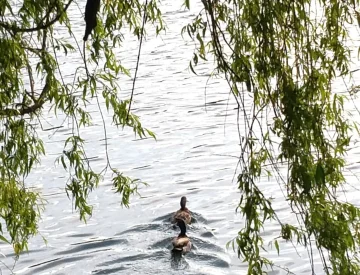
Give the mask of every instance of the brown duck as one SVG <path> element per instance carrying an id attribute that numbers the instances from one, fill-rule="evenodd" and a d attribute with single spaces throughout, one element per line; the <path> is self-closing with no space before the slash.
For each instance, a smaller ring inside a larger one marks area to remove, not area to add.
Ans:
<path id="1" fill-rule="evenodd" d="M 180 205 L 181 207 L 178 211 L 177 210 L 173 216 L 172 221 L 172 223 L 176 223 L 180 220 L 183 220 L 186 224 L 190 224 L 191 222 L 192 216 L 191 218 L 191 213 L 187 207 L 186 206 L 187 199 L 184 195 L 182 198 L 181 196 Z"/>
<path id="2" fill-rule="evenodd" d="M 180 251 L 183 253 L 189 252 L 191 249 L 191 242 L 187 235 L 186 234 L 186 225 L 184 220 L 181 219 L 177 221 L 177 225 L 178 225 L 181 231 L 179 235 L 172 240 L 173 248 L 173 250 Z"/>

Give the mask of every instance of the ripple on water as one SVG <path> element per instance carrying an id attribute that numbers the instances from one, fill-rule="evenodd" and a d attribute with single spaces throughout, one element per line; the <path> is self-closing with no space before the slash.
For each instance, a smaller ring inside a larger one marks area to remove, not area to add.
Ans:
<path id="1" fill-rule="evenodd" d="M 65 257 L 57 258 L 44 262 L 30 266 L 29 267 L 28 269 L 30 269 L 29 274 L 39 274 L 40 272 L 47 271 L 54 269 L 54 268 L 64 264 L 68 264 L 74 262 L 75 262 L 91 257 L 90 255 L 84 255 L 82 256 L 77 256 Z"/>
<path id="2" fill-rule="evenodd" d="M 149 224 L 145 224 L 133 226 L 132 228 L 126 230 L 116 234 L 116 236 L 122 235 L 130 233 L 137 233 L 141 232 L 143 233 L 149 231 L 159 231 L 165 228 L 166 227 L 162 224 L 151 223 Z"/>
<path id="3" fill-rule="evenodd" d="M 126 268 L 121 266 L 122 267 L 117 267 L 105 269 L 95 270 L 90 274 L 98 275 L 105 274 L 112 274 L 116 273 L 117 275 L 120 270 L 122 275 L 124 273 L 122 273 L 125 269 L 126 271 Z"/>
<path id="4" fill-rule="evenodd" d="M 190 259 L 198 264 L 202 264 L 205 266 L 212 266 L 220 268 L 228 268 L 230 267 L 229 262 L 225 260 L 220 258 L 220 257 L 208 254 L 201 253 L 191 253 L 194 254 L 190 256 L 187 258 L 192 258 Z"/>
<path id="5" fill-rule="evenodd" d="M 209 221 L 200 214 L 192 211 L 191 210 L 192 218 L 191 222 L 192 224 L 194 223 L 198 223 L 207 224 L 208 222 Z"/>
<path id="6" fill-rule="evenodd" d="M 95 235 L 91 233 L 80 233 L 78 234 L 73 234 L 69 235 L 69 237 L 76 238 L 82 238 L 91 237 Z"/>
<path id="7" fill-rule="evenodd" d="M 174 213 L 170 213 L 166 214 L 162 216 L 156 217 L 158 218 L 153 219 L 153 222 L 161 221 L 162 222 L 170 222 L 172 217 Z"/>
<path id="8" fill-rule="evenodd" d="M 210 231 L 206 231 L 206 232 L 201 233 L 201 237 L 208 238 L 215 238 L 215 237 L 214 233 Z"/>
<path id="9" fill-rule="evenodd" d="M 190 237 L 193 245 L 197 250 L 204 251 L 208 251 L 211 253 L 216 252 L 225 253 L 225 250 L 221 247 L 208 240 L 204 240 L 201 238 L 194 237 Z"/>
<path id="10" fill-rule="evenodd" d="M 120 254 L 126 254 L 119 256 L 119 253 L 107 256 L 107 259 L 111 258 L 111 260 L 104 261 L 96 266 L 95 271 L 91 274 L 110 274 L 114 273 L 119 270 L 122 270 L 121 274 L 133 274 L 134 272 L 137 274 L 148 274 L 149 270 L 154 268 L 154 266 L 159 266 L 160 262 L 164 262 L 165 264 L 167 258 L 169 258 L 169 254 L 165 251 L 152 251 L 148 253 L 139 253 L 133 254 L 133 252 L 122 251 Z M 133 255 L 125 255 L 130 252 Z M 123 273 L 127 271 L 129 273 Z"/>
<path id="11" fill-rule="evenodd" d="M 129 244 L 128 240 L 124 239 L 120 239 L 108 238 L 110 239 L 100 240 L 93 240 L 80 243 L 72 244 L 71 245 L 76 247 L 66 250 L 55 253 L 55 255 L 71 255 L 75 253 L 80 252 L 84 253 L 85 252 L 89 252 L 89 250 L 98 250 L 105 247 L 109 247 L 113 248 L 118 245 L 121 244 L 125 244 L 125 245 Z M 96 251 L 91 251 L 92 253 Z"/>

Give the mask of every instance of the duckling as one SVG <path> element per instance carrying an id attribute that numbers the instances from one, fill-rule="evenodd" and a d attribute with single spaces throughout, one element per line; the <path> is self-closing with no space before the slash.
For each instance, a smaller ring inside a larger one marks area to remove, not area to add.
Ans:
<path id="1" fill-rule="evenodd" d="M 172 221 L 172 223 L 176 223 L 179 220 L 184 220 L 186 224 L 190 224 L 191 222 L 192 216 L 191 218 L 191 213 L 186 206 L 187 199 L 184 195 L 182 198 L 181 196 L 180 204 L 181 208 L 177 211 L 175 213 L 173 216 Z"/>
<path id="2" fill-rule="evenodd" d="M 191 248 L 191 242 L 187 235 L 186 234 L 186 225 L 184 220 L 181 219 L 177 221 L 177 225 L 178 225 L 181 231 L 179 235 L 172 240 L 173 248 L 174 246 L 173 250 L 180 251 L 181 251 L 184 253 L 189 252 Z"/>

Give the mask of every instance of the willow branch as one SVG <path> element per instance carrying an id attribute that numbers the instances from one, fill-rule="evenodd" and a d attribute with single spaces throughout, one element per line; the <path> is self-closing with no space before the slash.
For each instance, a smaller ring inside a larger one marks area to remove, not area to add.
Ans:
<path id="1" fill-rule="evenodd" d="M 141 49 L 143 43 L 144 29 L 147 18 L 147 7 L 148 1 L 146 0 L 144 8 L 143 20 L 142 24 L 141 33 L 140 39 L 138 52 L 136 66 L 135 73 L 132 85 L 131 97 L 130 98 L 128 110 L 126 120 L 126 122 L 128 122 L 129 114 L 130 116 L 131 107 L 133 99 L 134 92 L 137 75 L 139 64 L 140 59 Z"/>
<path id="2" fill-rule="evenodd" d="M 45 102 L 45 95 L 48 93 L 50 85 L 48 79 L 39 97 L 34 103 L 33 105 L 29 106 L 25 106 L 22 104 L 19 105 L 23 106 L 19 109 L 11 108 L 7 108 L 0 110 L 0 117 L 3 116 L 9 117 L 22 116 L 28 114 L 32 114 L 34 113 L 42 107 Z"/>
<path id="3" fill-rule="evenodd" d="M 23 28 L 19 27 L 16 23 L 11 24 L 3 22 L 0 22 L 0 27 L 2 27 L 7 30 L 16 33 L 26 33 L 33 32 L 46 29 L 48 28 L 58 21 L 63 14 L 66 13 L 67 10 L 73 1 L 74 0 L 69 0 L 69 2 L 65 5 L 63 10 L 56 15 L 53 19 L 49 21 L 44 24 L 43 21 L 36 26 L 37 27 L 27 28 Z M 44 17 L 44 19 L 48 17 L 49 16 L 52 9 L 50 9 L 48 15 Z"/>
<path id="4" fill-rule="evenodd" d="M 28 61 L 27 66 L 27 68 L 28 72 L 31 92 L 31 94 L 29 94 L 29 95 L 34 102 L 36 101 L 35 97 L 34 80 L 31 66 Z"/>

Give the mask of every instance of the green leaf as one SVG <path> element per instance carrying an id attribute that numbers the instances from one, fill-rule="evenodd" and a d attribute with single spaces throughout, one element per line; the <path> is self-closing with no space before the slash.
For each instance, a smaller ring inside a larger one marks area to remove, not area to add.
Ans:
<path id="1" fill-rule="evenodd" d="M 145 129 L 148 134 L 153 138 L 156 140 L 156 138 L 155 134 L 151 131 L 147 129 Z"/>
<path id="2" fill-rule="evenodd" d="M 191 60 L 189 64 L 189 65 L 192 72 L 193 73 L 196 75 L 197 75 L 194 69 L 193 68 Z"/>
<path id="3" fill-rule="evenodd" d="M 190 1 L 189 0 L 185 0 L 185 7 L 190 10 Z"/>
<path id="4" fill-rule="evenodd" d="M 1 240 L 9 244 L 11 243 L 4 237 L 5 236 L 0 235 L 0 240 Z"/>
<path id="5" fill-rule="evenodd" d="M 277 240 L 274 241 L 274 242 L 276 250 L 277 250 L 278 256 L 279 254 L 279 245 Z"/>

